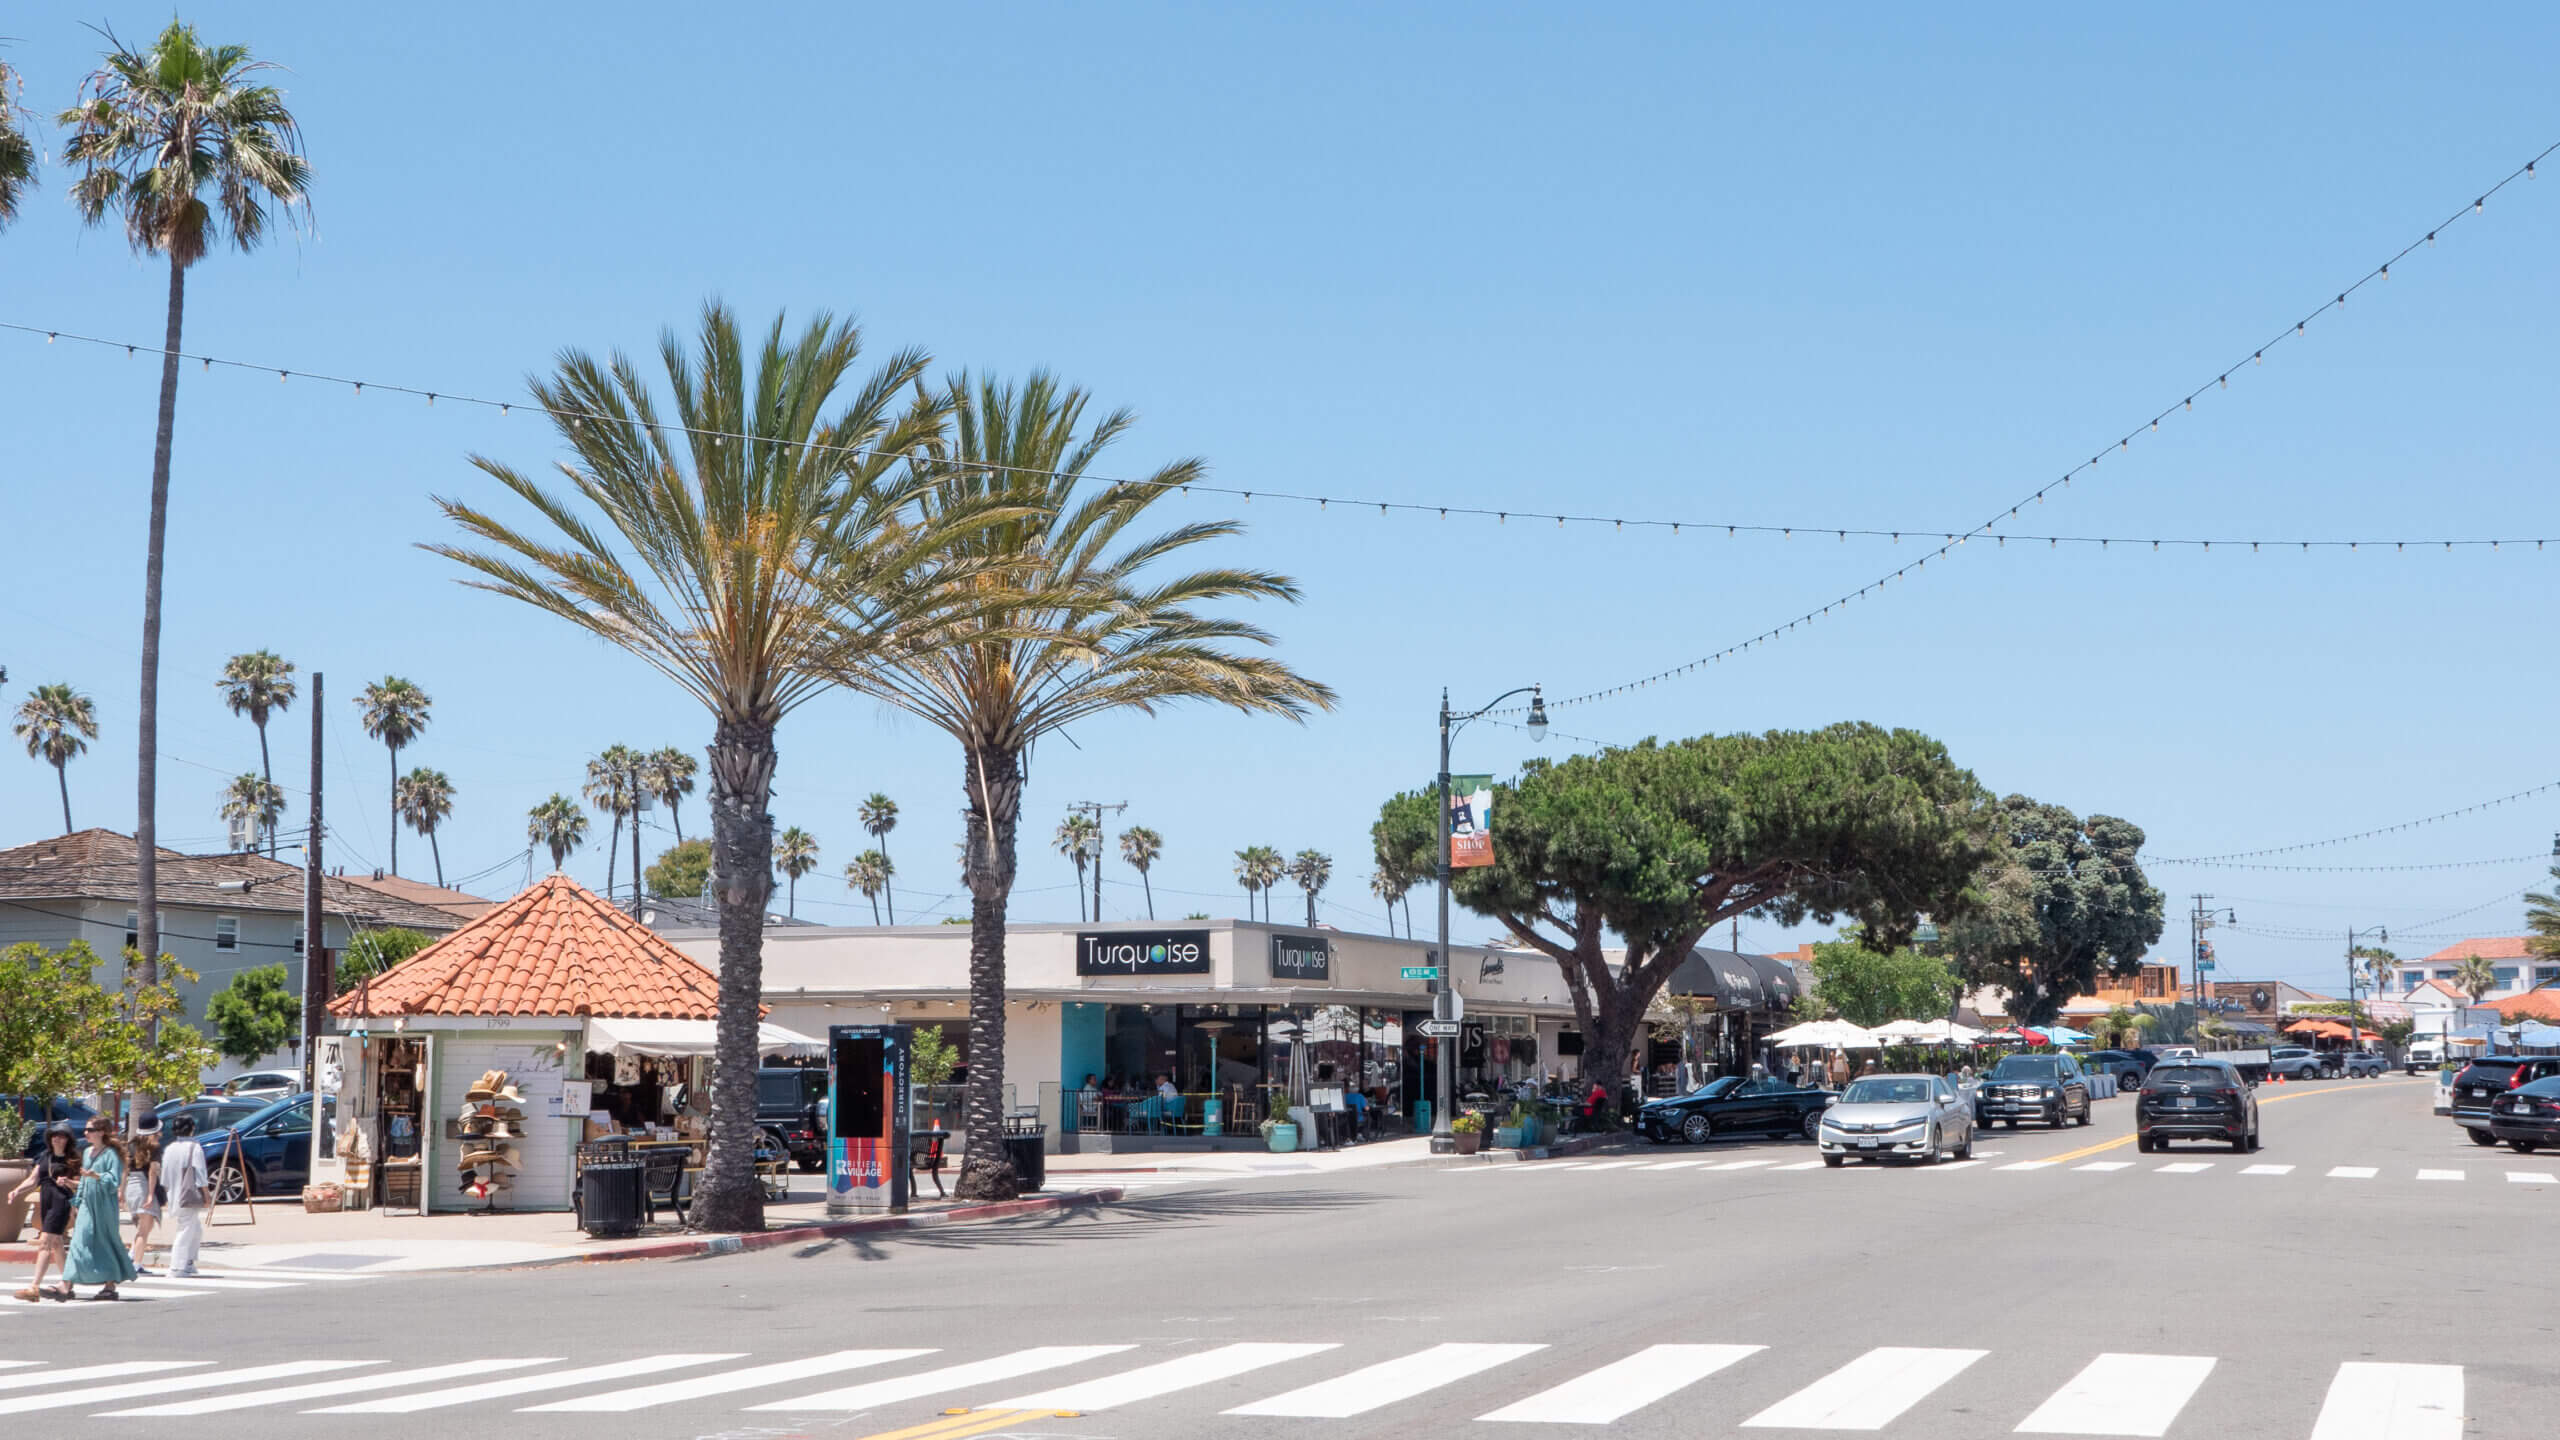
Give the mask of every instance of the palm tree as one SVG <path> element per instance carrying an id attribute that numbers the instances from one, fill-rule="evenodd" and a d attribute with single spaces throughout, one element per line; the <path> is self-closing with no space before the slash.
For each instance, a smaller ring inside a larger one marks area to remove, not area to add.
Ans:
<path id="1" fill-rule="evenodd" d="M 1247 913 L 1244 918 L 1249 921 L 1256 918 L 1254 895 L 1260 884 L 1258 867 L 1255 856 L 1255 847 L 1248 847 L 1234 852 L 1233 871 L 1241 888 L 1247 893 Z"/>
<path id="2" fill-rule="evenodd" d="M 2148 1012 L 2120 1004 L 2111 1008 L 2102 1021 L 2103 1030 L 2111 1043 L 2128 1047 L 2139 1046 L 2144 1034 L 2158 1023 L 2157 1017 Z"/>
<path id="3" fill-rule="evenodd" d="M 636 834 L 637 797 L 632 787 L 639 758 L 629 747 L 617 742 L 587 762 L 582 792 L 587 801 L 612 818 L 612 828 L 608 846 L 608 864 L 605 888 L 606 899 L 611 900 L 615 892 L 615 866 L 618 862 L 621 827 L 625 816 L 632 816 Z M 637 876 L 635 871 L 635 906 L 637 902 Z"/>
<path id="4" fill-rule="evenodd" d="M 2369 987 L 2377 996 L 2387 992 L 2397 972 L 2397 954 L 2389 949 L 2358 946 L 2351 949 L 2351 957 L 2363 963 Z"/>
<path id="5" fill-rule="evenodd" d="M 1279 882 L 1289 874 L 1289 862 L 1274 846 L 1255 846 L 1251 851 L 1256 879 L 1256 888 L 1262 895 L 1263 918 L 1267 924 L 1271 921 L 1271 897 Z"/>
<path id="6" fill-rule="evenodd" d="M 2525 922 L 2528 933 L 2526 948 L 2530 954 L 2560 958 L 2560 884 L 2555 884 L 2552 892 L 2529 892 L 2523 897 L 2527 906 Z M 2554 881 L 2560 883 L 2560 864 L 2550 870 Z"/>
<path id="7" fill-rule="evenodd" d="M 387 676 L 382 681 L 367 685 L 356 699 L 365 733 L 388 746 L 391 778 L 390 873 L 397 877 L 399 751 L 415 740 L 429 722 L 433 699 L 411 682 L 396 676 Z"/>
<path id="8" fill-rule="evenodd" d="M 307 209 L 308 166 L 302 155 L 299 127 L 278 90 L 254 79 L 273 65 L 254 60 L 244 46 L 205 46 L 191 27 L 173 20 L 145 53 L 106 35 L 112 48 L 80 87 L 76 105 L 58 118 L 71 131 L 63 159 L 78 170 L 70 195 L 85 224 L 97 224 L 114 212 L 135 252 L 167 258 L 168 285 L 145 560 L 137 738 L 137 947 L 145 987 L 158 982 L 156 798 L 158 672 L 167 514 L 187 270 L 224 241 L 244 254 L 264 240 L 272 204 L 289 220 Z"/>
<path id="9" fill-rule="evenodd" d="M 588 818 L 571 799 L 556 792 L 529 811 L 528 839 L 548 848 L 556 872 L 562 868 L 568 855 L 582 844 L 588 827 Z"/>
<path id="10" fill-rule="evenodd" d="M 247 849 L 257 850 L 261 836 L 270 836 L 286 805 L 284 794 L 273 782 L 256 773 L 244 773 L 233 780 L 223 793 L 219 816 L 229 825 L 248 827 L 249 841 Z"/>
<path id="11" fill-rule="evenodd" d="M 1140 875 L 1145 893 L 1148 918 L 1154 920 L 1150 873 L 1152 865 L 1161 854 L 1161 836 L 1149 827 L 1133 826 L 1123 832 L 1120 838 L 1120 850 L 1125 862 Z"/>
<path id="12" fill-rule="evenodd" d="M 531 389 L 572 454 L 564 467 L 574 494 L 554 494 L 503 462 L 476 456 L 473 463 L 541 515 L 540 532 L 521 531 L 459 499 L 439 502 L 450 519 L 491 548 L 427 547 L 472 569 L 470 583 L 542 609 L 629 652 L 704 705 L 713 726 L 707 769 L 720 926 L 719 1005 L 709 1152 L 688 1220 L 698 1229 L 760 1229 L 762 1204 L 753 1166 L 763 921 L 772 885 L 774 730 L 785 715 L 879 654 L 929 642 L 950 603 L 943 590 L 953 536 L 982 520 L 978 509 L 918 519 L 914 502 L 927 480 L 900 459 L 940 433 L 941 411 L 928 397 L 896 409 L 927 363 L 918 351 L 893 356 L 830 417 L 861 353 L 858 330 L 820 314 L 792 338 L 778 317 L 758 345 L 743 343 L 733 315 L 708 304 L 693 349 L 669 332 L 659 346 L 681 431 L 661 424 L 658 400 L 637 367 L 618 355 L 606 366 L 574 350 Z"/>
<path id="13" fill-rule="evenodd" d="M 1056 852 L 1072 860 L 1077 875 L 1076 888 L 1080 920 L 1086 918 L 1084 877 L 1089 860 L 1099 853 L 1099 821 L 1081 812 L 1072 812 L 1058 824 L 1053 836 Z"/>
<path id="14" fill-rule="evenodd" d="M 678 844 L 684 843 L 679 806 L 682 798 L 694 791 L 697 763 L 691 755 L 676 747 L 664 747 L 640 757 L 640 783 L 647 794 L 667 806 Z"/>
<path id="15" fill-rule="evenodd" d="M 896 802 L 882 792 L 874 792 L 862 802 L 858 810 L 858 818 L 863 829 L 878 841 L 878 852 L 886 864 L 888 857 L 886 837 L 896 826 L 899 812 Z M 888 923 L 895 925 L 894 891 L 883 887 L 888 900 Z M 893 872 L 885 869 L 884 875 Z"/>
<path id="16" fill-rule="evenodd" d="M 959 375 L 943 391 L 952 420 L 950 444 L 915 469 L 933 478 L 925 515 L 981 517 L 959 554 L 989 567 L 947 587 L 961 596 L 940 643 L 888 656 L 875 668 L 847 673 L 848 682 L 945 730 L 964 751 L 967 832 L 963 878 L 971 893 L 969 1076 L 965 1115 L 972 1134 L 998 1134 L 1004 1111 L 1005 913 L 1016 875 L 1023 755 L 1037 739 L 1090 716 L 1196 700 L 1295 717 L 1333 702 L 1332 692 L 1270 658 L 1239 653 L 1270 638 L 1244 621 L 1201 613 L 1196 606 L 1240 599 L 1296 599 L 1296 586 L 1285 577 L 1253 570 L 1207 569 L 1158 580 L 1151 573 L 1192 545 L 1238 534 L 1233 522 L 1192 523 L 1140 540 L 1129 533 L 1158 498 L 1203 472 L 1199 461 L 1180 461 L 1136 482 L 1100 483 L 1079 497 L 1087 469 L 1134 421 L 1125 410 L 1110 414 L 1078 436 L 1088 397 L 1039 373 L 1018 388 Z M 988 1145 L 969 1152 L 956 1193 L 971 1199 L 1009 1199 L 1018 1185 L 1004 1147 Z"/>
<path id="17" fill-rule="evenodd" d="M 796 880 L 816 868 L 820 848 L 813 836 L 795 825 L 784 830 L 774 844 L 773 860 L 787 878 L 789 888 L 788 917 L 796 919 Z"/>
<path id="18" fill-rule="evenodd" d="M 1329 856 L 1312 849 L 1302 849 L 1289 864 L 1289 875 L 1304 893 L 1307 907 L 1307 926 L 1312 929 L 1317 925 L 1317 898 L 1330 880 L 1332 861 Z"/>
<path id="19" fill-rule="evenodd" d="M 55 766 L 62 799 L 65 834 L 72 832 L 73 824 L 67 790 L 67 762 L 85 751 L 88 742 L 99 735 L 92 698 L 78 693 L 67 683 L 37 686 L 17 710 L 12 732 L 25 743 L 27 754 Z"/>
<path id="20" fill-rule="evenodd" d="M 876 848 L 864 851 L 845 867 L 846 883 L 872 901 L 876 927 L 881 923 L 880 897 L 889 890 L 894 868 L 886 854 Z"/>
<path id="21" fill-rule="evenodd" d="M 429 840 L 434 858 L 437 885 L 443 886 L 439 844 L 436 838 L 438 827 L 451 815 L 455 791 L 450 781 L 441 771 L 419 766 L 398 782 L 395 792 L 395 808 L 398 818 L 405 819 L 414 830 Z"/>
<path id="22" fill-rule="evenodd" d="M 2190 1028 L 2189 1035 L 2194 1042 L 2206 1042 L 2224 1038 L 2230 1033 L 2228 1024 L 2212 1012 L 2203 1012 L 2198 1014 Z"/>
<path id="23" fill-rule="evenodd" d="M 264 649 L 232 656 L 216 684 L 228 708 L 236 715 L 246 715 L 257 729 L 261 751 L 261 775 L 272 784 L 272 768 L 266 727 L 271 715 L 287 711 L 298 696 L 294 664 Z M 268 845 L 270 857 L 275 854 L 275 838 L 270 831 Z"/>
<path id="24" fill-rule="evenodd" d="M 16 218 L 20 199 L 33 184 L 36 152 L 23 124 L 31 116 L 15 98 L 22 92 L 22 80 L 14 68 L 0 60 L 0 229 Z"/>
<path id="25" fill-rule="evenodd" d="M 2479 955 L 2473 954 L 2466 957 L 2456 968 L 2454 984 L 2467 993 L 2475 1005 L 2490 991 L 2496 988 L 2499 983 L 2494 963 Z"/>

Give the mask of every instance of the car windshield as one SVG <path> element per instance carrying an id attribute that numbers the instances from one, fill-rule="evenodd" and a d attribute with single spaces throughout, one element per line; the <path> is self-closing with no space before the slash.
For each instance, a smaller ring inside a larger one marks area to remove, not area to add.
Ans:
<path id="1" fill-rule="evenodd" d="M 1927 1102 L 1930 1095 L 1930 1084 L 1927 1080 L 1911 1077 L 1871 1077 L 1857 1080 L 1848 1087 L 1842 1098 L 1843 1104 L 1902 1104 Z"/>
<path id="2" fill-rule="evenodd" d="M 2054 1078 L 2058 1072 L 2059 1062 L 2054 1056 L 2016 1056 L 2003 1057 L 1984 1078 L 1992 1080 L 2045 1080 Z"/>
<path id="3" fill-rule="evenodd" d="M 2181 1085 L 2206 1088 L 2228 1088 L 2231 1078 L 2229 1073 L 2220 1066 L 2188 1064 L 2170 1064 L 2153 1068 L 2148 1081 L 2153 1086 Z"/>
<path id="4" fill-rule="evenodd" d="M 1700 1099 L 1708 1099 L 1717 1098 L 1729 1094 L 1741 1083 L 1738 1077 L 1725 1076 L 1712 1079 L 1691 1092 L 1687 1098 Z"/>

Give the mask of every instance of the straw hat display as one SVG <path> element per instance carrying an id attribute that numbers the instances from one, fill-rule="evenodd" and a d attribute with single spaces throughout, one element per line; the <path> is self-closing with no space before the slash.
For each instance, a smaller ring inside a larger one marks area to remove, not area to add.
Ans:
<path id="1" fill-rule="evenodd" d="M 466 1104 L 457 1127 L 462 1138 L 457 1167 L 463 1174 L 462 1190 L 472 1198 L 485 1199 L 511 1188 L 513 1171 L 519 1168 L 519 1151 L 509 1141 L 524 1138 L 522 1096 L 505 1070 L 493 1069 L 484 1072 L 465 1094 Z"/>

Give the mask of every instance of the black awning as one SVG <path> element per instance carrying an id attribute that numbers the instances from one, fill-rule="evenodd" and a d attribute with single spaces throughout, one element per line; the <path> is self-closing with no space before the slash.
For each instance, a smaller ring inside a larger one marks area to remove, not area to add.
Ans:
<path id="1" fill-rule="evenodd" d="M 1785 1013 L 1792 1010 L 1801 995 L 1801 985 L 1795 969 L 1789 962 L 1767 955 L 1745 955 L 1744 959 L 1758 972 L 1766 1009 L 1773 1013 Z"/>
<path id="2" fill-rule="evenodd" d="M 1720 1010 L 1749 1011 L 1765 1008 L 1765 983 L 1752 957 L 1732 950 L 1695 948 L 1666 982 L 1665 994 L 1711 998 Z"/>

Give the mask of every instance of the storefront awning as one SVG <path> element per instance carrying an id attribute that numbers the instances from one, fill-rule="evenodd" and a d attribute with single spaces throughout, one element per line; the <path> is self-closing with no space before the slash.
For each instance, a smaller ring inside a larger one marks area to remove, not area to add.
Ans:
<path id="1" fill-rule="evenodd" d="M 1666 993 L 1712 1000 L 1722 1011 L 1748 1011 L 1763 1008 L 1763 980 L 1746 955 L 1730 950 L 1696 948 L 1673 972 L 1665 987 Z"/>
<path id="2" fill-rule="evenodd" d="M 656 1057 L 709 1057 L 717 1051 L 715 1021 L 598 1017 L 588 1019 L 586 1046 L 589 1051 Z M 816 1058 L 825 1055 L 825 1043 L 771 1022 L 759 1022 L 759 1054 L 764 1057 Z"/>

